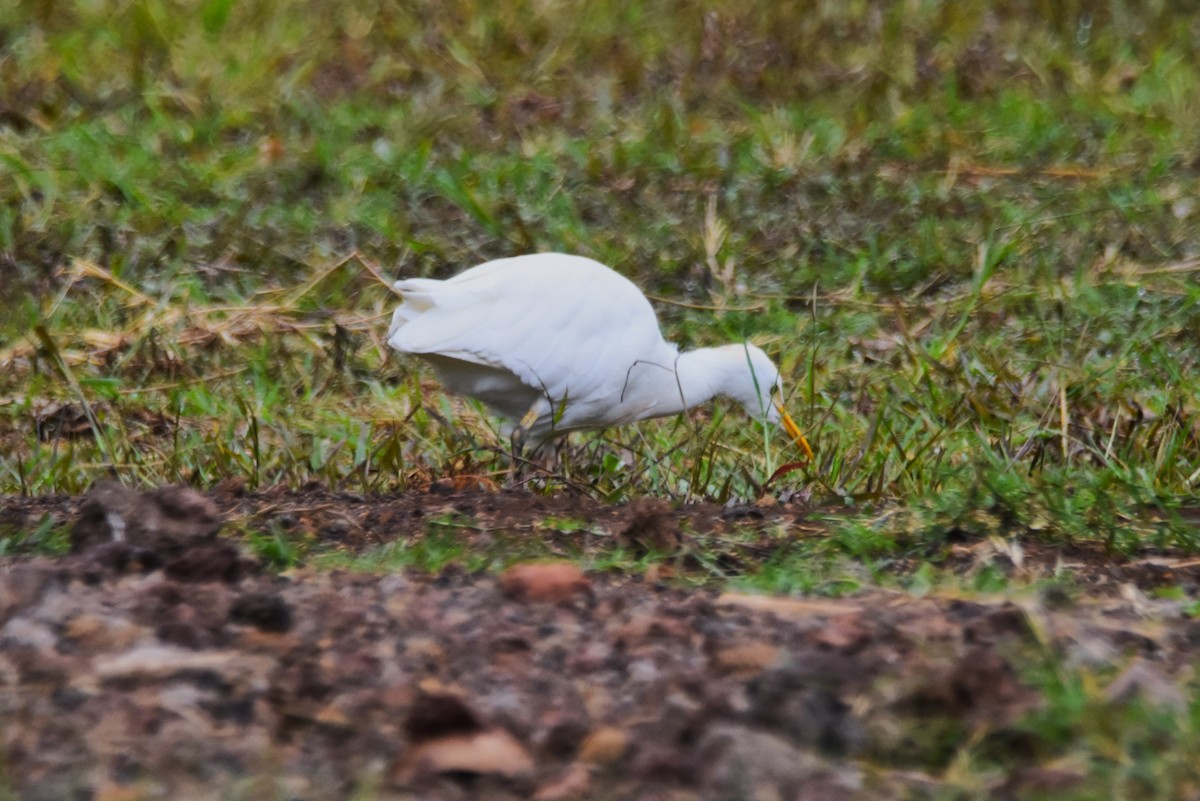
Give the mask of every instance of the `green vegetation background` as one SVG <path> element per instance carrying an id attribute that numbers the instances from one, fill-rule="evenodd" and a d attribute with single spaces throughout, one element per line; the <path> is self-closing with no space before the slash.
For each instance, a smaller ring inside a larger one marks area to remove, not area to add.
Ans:
<path id="1" fill-rule="evenodd" d="M 506 462 L 486 417 L 438 394 L 415 365 L 387 357 L 381 339 L 393 299 L 381 278 L 449 274 L 484 259 L 538 250 L 576 251 L 611 264 L 657 296 L 668 335 L 687 346 L 749 336 L 781 358 L 794 412 L 817 446 L 819 460 L 768 487 L 863 512 L 854 548 L 958 532 L 1101 541 L 1117 549 L 1198 544 L 1185 513 L 1200 478 L 1197 359 L 1200 352 L 1200 205 L 1200 17 L 1189 2 L 900 0 L 893 2 L 436 2 L 18 0 L 0 9 L 0 493 L 78 493 L 112 463 L 132 482 L 247 480 L 253 486 L 313 480 L 365 492 L 407 489 L 449 475 L 500 481 Z M 614 502 L 644 493 L 684 500 L 757 496 L 772 468 L 795 457 L 721 407 L 715 412 L 575 441 L 546 491 L 581 485 Z"/>
<path id="2" fill-rule="evenodd" d="M 614 266 L 657 297 L 667 335 L 687 346 L 749 336 L 781 360 L 793 411 L 818 450 L 818 461 L 764 482 L 795 454 L 728 407 L 573 440 L 556 468 L 529 484 L 541 492 L 586 492 L 613 502 L 648 494 L 679 501 L 784 496 L 837 512 L 825 537 L 782 532 L 689 538 L 686 556 L 626 553 L 616 546 L 580 556 L 594 570 L 693 565 L 677 577 L 784 592 L 849 592 L 869 581 L 909 591 L 1024 592 L 1001 567 L 938 573 L 953 545 L 987 536 L 1018 565 L 1022 546 L 1078 544 L 1093 554 L 1196 551 L 1200 455 L 1200 13 L 1189 0 L 835 0 L 818 2 L 475 0 L 403 3 L 314 0 L 12 0 L 0 5 L 0 496 L 78 493 L 113 466 L 129 484 L 244 482 L 252 488 L 312 481 L 355 492 L 403 492 L 446 477 L 464 487 L 502 483 L 508 463 L 491 421 L 475 407 L 443 396 L 417 365 L 388 356 L 381 340 L 394 299 L 385 284 L 399 275 L 445 276 L 488 258 L 546 249 L 584 253 Z M 987 797 L 997 770 L 1044 762 L 1089 776 L 1074 798 L 1193 798 L 1200 713 L 1193 677 L 1180 704 L 1110 703 L 1101 687 L 1121 665 L 1079 665 L 1048 649 L 1015 661 L 1046 702 L 1019 724 L 1011 741 L 946 735 L 945 798 Z M 462 535 L 472 520 L 433 518 L 427 537 L 362 554 L 323 552 L 286 529 L 242 522 L 249 548 L 280 568 L 302 562 L 365 569 L 486 569 L 537 553 L 541 538 L 497 535 L 490 550 Z M 49 516 L 36 531 L 0 531 L 0 552 L 61 550 L 65 539 Z M 1195 585 L 1165 583 L 1152 602 L 1200 615 Z M 1043 607 L 1049 614 L 1086 592 L 1056 573 Z M 573 535 L 589 521 L 539 521 Z M 921 741 L 960 731 L 952 725 L 914 734 Z"/>

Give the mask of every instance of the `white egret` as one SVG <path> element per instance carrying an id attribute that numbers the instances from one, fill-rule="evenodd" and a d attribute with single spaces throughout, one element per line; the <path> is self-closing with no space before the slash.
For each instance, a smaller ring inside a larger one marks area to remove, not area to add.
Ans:
<path id="1" fill-rule="evenodd" d="M 622 275 L 591 259 L 554 252 L 487 261 L 447 280 L 408 278 L 394 283 L 403 300 L 394 313 L 387 342 L 395 350 L 416 355 L 430 363 L 446 388 L 479 399 L 500 417 L 519 422 L 512 431 L 517 447 L 527 441 L 537 448 L 550 438 L 574 431 L 624 425 L 642 419 L 672 415 L 722 395 L 739 402 L 753 418 L 783 426 L 810 459 L 813 454 L 805 438 L 783 407 L 779 369 L 759 347 L 746 343 L 680 352 L 677 346 L 663 339 L 655 312 L 642 292 Z"/>

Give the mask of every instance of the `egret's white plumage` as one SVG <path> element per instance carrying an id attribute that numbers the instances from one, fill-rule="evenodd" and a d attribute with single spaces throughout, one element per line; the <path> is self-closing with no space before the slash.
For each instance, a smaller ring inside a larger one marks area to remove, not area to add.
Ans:
<path id="1" fill-rule="evenodd" d="M 722 395 L 738 401 L 753 418 L 782 423 L 807 452 L 808 445 L 780 404 L 780 371 L 759 347 L 746 343 L 683 352 L 663 339 L 653 308 L 635 284 L 600 263 L 578 256 L 549 253 L 488 261 L 447 280 L 412 278 L 394 284 L 404 300 L 394 314 L 387 342 L 393 349 L 425 358 L 434 367 L 443 384 L 454 391 L 477 398 L 503 418 L 519 422 L 533 445 L 570 431 L 623 425 L 637 420 L 674 414 Z"/>

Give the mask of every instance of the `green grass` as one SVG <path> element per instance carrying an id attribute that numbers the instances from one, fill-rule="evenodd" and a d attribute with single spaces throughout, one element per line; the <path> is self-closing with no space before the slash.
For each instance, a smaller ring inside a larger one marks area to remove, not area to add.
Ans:
<path id="1" fill-rule="evenodd" d="M 59 524 L 49 515 L 45 515 L 30 529 L 23 530 L 16 527 L 0 526 L 0 557 L 18 554 L 30 554 L 61 555 L 69 550 L 69 533 L 65 527 Z"/>
<path id="2" fill-rule="evenodd" d="M 318 556 L 314 561 L 317 566 L 325 568 L 339 568 L 365 572 L 389 573 L 407 569 L 435 573 L 439 572 L 449 565 L 458 564 L 471 571 L 481 570 L 490 565 L 488 555 L 466 554 L 466 547 L 461 539 L 454 536 L 454 532 L 443 530 L 431 533 L 412 542 L 398 541 L 355 554 L 343 553 L 329 553 Z"/>
<path id="3" fill-rule="evenodd" d="M 84 5 L 21 1 L 0 14 L 4 48 L 0 93 L 11 99 L 0 132 L 0 253 L 12 302 L 0 320 L 0 493 L 79 492 L 110 463 L 134 482 L 184 481 L 204 486 L 235 476 L 255 487 L 315 480 L 357 491 L 408 489 L 449 474 L 504 478 L 503 442 L 479 409 L 437 396 L 419 366 L 387 355 L 381 339 L 393 298 L 378 277 L 448 274 L 486 258 L 549 248 L 584 253 L 609 262 L 658 296 L 667 333 L 686 346 L 750 337 L 781 358 L 794 411 L 820 451 L 817 463 L 778 482 L 860 510 L 862 520 L 935 541 L 949 530 L 1102 541 L 1115 550 L 1196 546 L 1196 531 L 1174 512 L 1197 501 L 1200 310 L 1197 169 L 1200 153 L 1200 83 L 1193 17 L 1165 3 L 1012 7 L 944 2 L 834 4 L 804 15 L 713 1 L 683 14 L 659 3 L 558 6 L 461 2 L 422 11 L 295 0 L 280 6 L 207 0 L 193 13 L 160 0 Z M 544 491 L 580 486 L 613 502 L 642 494 L 722 501 L 759 495 L 769 467 L 794 458 L 780 437 L 767 447 L 737 411 L 718 411 L 573 441 Z M 73 439 L 36 433 L 74 419 Z"/>

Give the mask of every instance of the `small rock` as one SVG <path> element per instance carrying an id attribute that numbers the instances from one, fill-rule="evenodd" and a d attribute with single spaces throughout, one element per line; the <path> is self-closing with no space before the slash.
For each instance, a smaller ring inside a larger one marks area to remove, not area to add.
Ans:
<path id="1" fill-rule="evenodd" d="M 36 649 L 45 650 L 53 649 L 57 642 L 57 635 L 46 625 L 32 621 L 22 617 L 18 617 L 9 621 L 4 627 L 0 628 L 0 644 L 8 646 L 28 646 Z"/>
<path id="2" fill-rule="evenodd" d="M 505 571 L 500 578 L 501 588 L 506 595 L 518 601 L 528 603 L 556 603 L 563 602 L 590 591 L 590 584 L 580 568 L 570 563 L 545 563 L 541 564 L 523 564 L 514 566 Z"/>
<path id="3" fill-rule="evenodd" d="M 735 725 L 724 724 L 711 726 L 701 737 L 696 750 L 696 770 L 706 797 L 717 799 L 733 798 L 769 801 L 795 798 L 806 784 L 832 771 L 830 766 L 817 756 L 797 749 L 777 736 Z"/>

